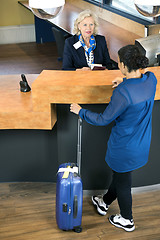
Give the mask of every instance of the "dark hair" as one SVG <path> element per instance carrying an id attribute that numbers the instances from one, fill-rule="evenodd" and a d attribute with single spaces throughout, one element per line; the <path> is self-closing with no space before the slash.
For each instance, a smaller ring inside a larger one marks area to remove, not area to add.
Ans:
<path id="1" fill-rule="evenodd" d="M 148 66 L 149 62 L 148 58 L 143 54 L 142 53 L 137 46 L 133 45 L 129 45 L 122 47 L 118 52 L 118 54 L 120 62 L 123 62 L 126 67 L 127 65 L 128 71 L 129 72 L 134 71 L 138 69 L 146 68 Z"/>

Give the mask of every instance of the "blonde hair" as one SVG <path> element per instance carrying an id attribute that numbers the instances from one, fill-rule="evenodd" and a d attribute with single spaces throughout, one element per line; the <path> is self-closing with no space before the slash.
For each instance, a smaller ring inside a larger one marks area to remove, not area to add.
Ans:
<path id="1" fill-rule="evenodd" d="M 96 15 L 97 14 L 94 14 L 91 10 L 87 9 L 87 10 L 82 11 L 78 16 L 74 23 L 74 27 L 73 32 L 74 34 L 79 35 L 80 33 L 80 31 L 78 27 L 78 24 L 82 21 L 87 17 L 92 17 L 94 20 L 94 26 L 95 24 L 93 35 L 96 35 L 98 32 L 98 19 Z"/>

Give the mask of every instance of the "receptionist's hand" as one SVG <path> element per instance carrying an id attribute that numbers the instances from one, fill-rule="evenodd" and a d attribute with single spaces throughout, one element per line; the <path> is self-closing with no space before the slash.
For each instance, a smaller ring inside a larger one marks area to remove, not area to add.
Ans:
<path id="1" fill-rule="evenodd" d="M 76 71 L 90 71 L 92 70 L 88 67 L 82 67 L 84 68 L 76 69 Z"/>

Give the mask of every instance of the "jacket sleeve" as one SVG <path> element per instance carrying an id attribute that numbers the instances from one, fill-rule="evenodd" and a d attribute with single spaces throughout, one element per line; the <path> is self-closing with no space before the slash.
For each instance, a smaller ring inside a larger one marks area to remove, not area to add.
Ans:
<path id="1" fill-rule="evenodd" d="M 86 109 L 81 109 L 79 113 L 79 116 L 83 119 L 90 124 L 98 126 L 103 126 L 107 125 L 113 121 L 125 111 L 129 104 L 127 98 L 118 91 L 115 89 L 111 98 L 111 100 L 109 104 L 106 108 L 104 112 L 99 114 L 88 110 Z"/>
<path id="2" fill-rule="evenodd" d="M 104 36 L 103 37 L 102 39 L 103 41 L 101 45 L 102 45 L 103 58 L 103 62 L 102 64 L 104 67 L 105 65 L 107 69 L 110 70 L 114 69 L 118 69 L 118 64 L 110 59 L 110 57 L 108 49 L 106 40 Z"/>
<path id="3" fill-rule="evenodd" d="M 66 38 L 64 48 L 63 59 L 62 70 L 76 70 L 75 66 L 74 65 L 72 54 L 71 47 L 72 47 L 70 42 L 68 38 L 67 40 Z"/>

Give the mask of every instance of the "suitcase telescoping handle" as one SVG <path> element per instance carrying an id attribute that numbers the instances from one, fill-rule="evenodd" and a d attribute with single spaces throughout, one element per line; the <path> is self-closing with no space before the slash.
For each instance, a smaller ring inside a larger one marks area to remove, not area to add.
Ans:
<path id="1" fill-rule="evenodd" d="M 82 120 L 79 116 L 78 119 L 78 135 L 77 150 L 77 158 L 78 172 L 80 176 L 81 173 L 81 148 L 82 134 Z"/>

